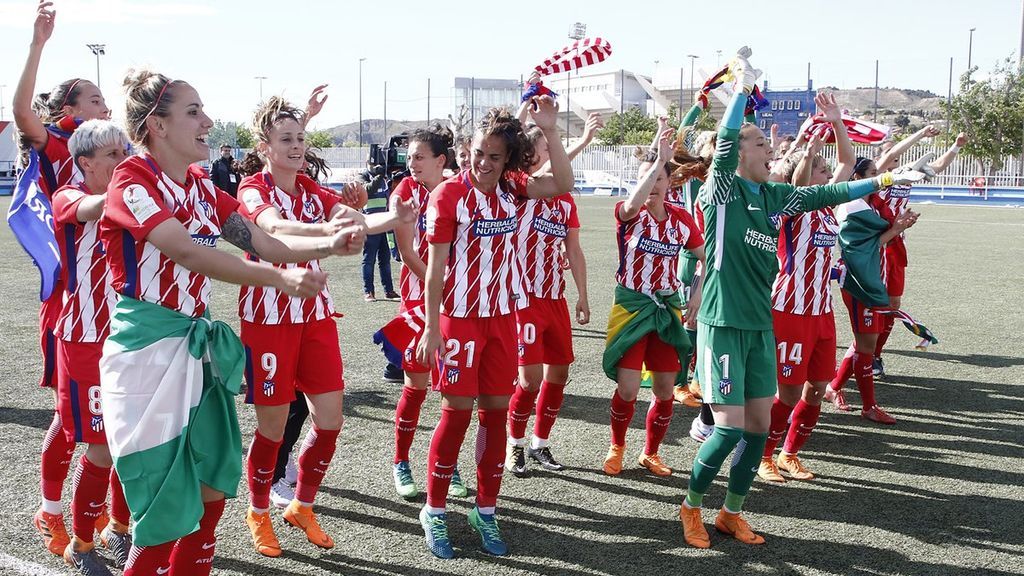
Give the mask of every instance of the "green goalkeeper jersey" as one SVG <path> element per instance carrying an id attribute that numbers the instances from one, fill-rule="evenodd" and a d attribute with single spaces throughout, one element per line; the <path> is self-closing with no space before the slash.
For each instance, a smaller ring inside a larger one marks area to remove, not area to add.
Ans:
<path id="1" fill-rule="evenodd" d="M 739 162 L 739 129 L 722 127 L 719 132 L 715 155 L 708 179 L 698 194 L 704 216 L 707 266 L 705 271 L 699 321 L 710 326 L 721 326 L 747 330 L 772 330 L 772 320 L 770 300 L 772 283 L 778 271 L 777 242 L 783 217 L 845 202 L 850 199 L 847 183 L 804 187 L 772 182 L 758 184 L 739 177 L 736 172 Z"/>

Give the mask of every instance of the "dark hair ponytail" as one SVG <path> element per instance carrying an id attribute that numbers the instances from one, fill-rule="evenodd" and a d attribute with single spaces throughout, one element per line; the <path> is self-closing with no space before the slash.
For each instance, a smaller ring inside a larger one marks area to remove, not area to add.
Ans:
<path id="1" fill-rule="evenodd" d="M 427 144 L 434 156 L 445 156 L 447 161 L 453 157 L 452 150 L 454 143 L 454 137 L 451 131 L 437 122 L 427 128 L 415 130 L 409 137 L 409 143 L 416 142 L 421 142 Z"/>
<path id="2" fill-rule="evenodd" d="M 504 172 L 529 170 L 535 160 L 535 147 L 525 133 L 521 122 L 506 108 L 492 108 L 481 122 L 477 130 L 484 137 L 496 136 L 502 139 L 506 146 L 507 160 Z"/>

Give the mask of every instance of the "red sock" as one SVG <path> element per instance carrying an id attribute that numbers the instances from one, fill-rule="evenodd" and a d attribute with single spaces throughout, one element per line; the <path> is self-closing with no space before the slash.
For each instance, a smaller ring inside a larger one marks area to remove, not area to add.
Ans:
<path id="1" fill-rule="evenodd" d="M 75 470 L 72 486 L 72 500 L 71 504 L 72 524 L 72 534 L 85 543 L 92 543 L 96 521 L 105 507 L 106 497 L 109 484 L 110 472 L 109 468 L 100 467 L 90 462 L 83 453 Z"/>
<path id="2" fill-rule="evenodd" d="M 110 490 L 110 516 L 112 520 L 125 526 L 130 525 L 131 515 L 124 493 L 123 488 L 120 482 L 116 470 L 112 467 L 110 470 L 109 484 Z"/>
<path id="3" fill-rule="evenodd" d="M 626 438 L 626 433 L 635 411 L 635 398 L 632 402 L 628 402 L 621 398 L 617 390 L 613 394 L 611 401 L 610 416 L 611 420 L 612 444 L 619 446 L 625 446 Z"/>
<path id="4" fill-rule="evenodd" d="M 453 471 L 457 463 L 458 455 L 471 420 L 472 410 L 456 410 L 452 408 L 442 408 L 441 415 L 431 439 L 428 458 L 427 477 L 427 503 L 428 507 L 444 509 L 446 505 L 446 499 Z"/>
<path id="5" fill-rule="evenodd" d="M 314 427 L 307 434 L 298 458 L 298 476 L 295 497 L 299 502 L 309 506 L 314 502 L 315 496 L 326 473 L 335 451 L 340 430 L 324 430 Z M 271 460 L 271 469 L 275 461 Z"/>
<path id="6" fill-rule="evenodd" d="M 821 409 L 821 405 L 811 405 L 801 400 L 794 409 L 792 415 L 792 421 L 782 450 L 787 454 L 796 455 L 810 436 L 817 423 Z"/>
<path id="7" fill-rule="evenodd" d="M 510 400 L 508 411 L 508 432 L 512 439 L 517 440 L 521 440 L 525 439 L 527 425 L 530 417 L 534 410 L 539 391 L 528 391 L 522 385 L 517 385 Z"/>
<path id="8" fill-rule="evenodd" d="M 780 398 L 776 397 L 771 408 L 771 412 L 769 430 L 767 440 L 763 454 L 764 459 L 772 456 L 778 444 L 785 435 L 789 426 L 788 420 L 794 408 L 795 407 L 784 404 Z"/>
<path id="9" fill-rule="evenodd" d="M 867 410 L 876 405 L 872 366 L 873 360 L 872 354 L 856 353 L 854 361 L 854 375 L 858 389 L 860 393 L 862 401 L 862 409 Z"/>
<path id="10" fill-rule="evenodd" d="M 152 576 L 156 574 L 166 574 L 170 566 L 170 557 L 177 541 L 170 541 L 163 544 L 141 547 L 133 545 L 122 576 Z"/>
<path id="11" fill-rule="evenodd" d="M 197 531 L 179 539 L 170 556 L 171 569 L 168 576 L 208 576 L 211 572 L 216 542 L 215 529 L 223 513 L 225 505 L 224 499 L 204 503 L 204 513 Z"/>
<path id="12" fill-rule="evenodd" d="M 41 459 L 41 492 L 44 499 L 58 502 L 62 500 L 62 493 L 63 485 L 67 477 L 74 451 L 75 444 L 67 439 L 63 429 L 59 413 L 55 412 L 54 417 L 43 441 Z"/>
<path id="13" fill-rule="evenodd" d="M 881 356 L 884 347 L 890 335 L 894 325 L 895 319 L 892 315 L 886 313 L 883 317 L 883 331 L 878 336 L 874 352 L 874 356 L 877 357 Z"/>
<path id="14" fill-rule="evenodd" d="M 250 503 L 253 509 L 264 510 L 270 508 L 270 492 L 279 449 L 282 441 L 274 441 L 267 438 L 256 430 L 249 448 L 247 458 L 247 476 L 250 493 Z"/>
<path id="15" fill-rule="evenodd" d="M 479 425 L 476 450 L 477 474 L 477 492 L 476 501 L 478 508 L 495 507 L 502 479 L 507 439 L 505 424 L 507 416 L 507 409 L 497 409 L 491 410 L 477 409 Z"/>
<path id="16" fill-rule="evenodd" d="M 414 438 L 420 415 L 421 408 L 427 395 L 427 389 L 419 389 L 405 385 L 402 390 L 402 394 L 396 407 L 395 418 L 395 453 L 394 462 L 397 463 L 409 460 L 409 451 Z"/>
<path id="17" fill-rule="evenodd" d="M 544 440 L 548 439 L 563 402 L 564 396 L 565 384 L 559 384 L 543 381 L 537 401 L 536 417 L 533 434 L 538 438 Z"/>
<path id="18" fill-rule="evenodd" d="M 841 390 L 849 378 L 853 377 L 854 373 L 854 361 L 855 349 L 852 344 L 842 359 L 837 371 L 836 376 L 829 386 L 834 390 Z"/>
<path id="19" fill-rule="evenodd" d="M 665 400 L 654 398 L 651 403 L 646 418 L 646 436 L 644 454 L 651 455 L 657 454 L 661 444 L 666 434 L 672 419 L 674 399 L 670 398 Z"/>

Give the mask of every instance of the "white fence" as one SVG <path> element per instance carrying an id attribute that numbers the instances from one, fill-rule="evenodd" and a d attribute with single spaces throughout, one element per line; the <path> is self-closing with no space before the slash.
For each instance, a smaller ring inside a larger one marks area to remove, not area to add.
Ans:
<path id="1" fill-rule="evenodd" d="M 946 170 L 932 181 L 932 186 L 947 187 L 970 187 L 978 177 L 985 177 L 988 188 L 1024 188 L 1024 168 L 1019 157 L 1007 157 L 1001 170 L 986 175 L 978 161 L 960 154 Z M 635 146 L 590 146 L 573 161 L 573 169 L 580 178 L 587 171 L 600 171 L 624 182 L 633 182 L 636 177 L 638 163 L 634 156 Z M 346 172 L 364 168 L 369 148 L 337 147 L 317 151 L 333 170 Z M 913 161 L 930 152 L 934 152 L 937 158 L 945 152 L 945 148 L 919 145 L 911 148 L 901 159 L 904 163 Z M 874 157 L 877 148 L 866 145 L 858 145 L 854 148 L 859 156 Z M 824 147 L 823 156 L 834 165 L 836 152 L 834 145 Z M 236 157 L 241 157 L 247 150 L 236 151 Z M 216 151 L 211 151 L 211 160 L 217 157 Z"/>

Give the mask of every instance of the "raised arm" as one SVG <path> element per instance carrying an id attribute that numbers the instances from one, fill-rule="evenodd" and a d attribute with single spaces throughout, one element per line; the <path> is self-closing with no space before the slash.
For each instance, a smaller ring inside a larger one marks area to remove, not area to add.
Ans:
<path id="1" fill-rule="evenodd" d="M 719 131 L 714 155 L 708 175 L 708 180 L 701 189 L 699 196 L 702 203 L 712 205 L 724 204 L 731 199 L 732 187 L 739 162 L 739 135 L 743 120 L 743 116 L 748 97 L 745 85 L 743 90 L 736 90 L 725 112 Z"/>
<path id="2" fill-rule="evenodd" d="M 856 162 L 856 155 L 846 127 L 842 120 L 842 114 L 836 101 L 834 94 L 823 94 L 818 95 L 815 100 L 819 109 L 831 124 L 835 136 L 837 149 L 837 163 L 831 183 L 835 183 L 849 180 L 853 172 Z"/>
<path id="3" fill-rule="evenodd" d="M 961 132 L 957 136 L 954 144 L 941 156 L 936 160 L 929 164 L 930 168 L 937 174 L 941 173 L 946 170 L 956 157 L 961 147 L 967 143 L 969 139 L 966 133 Z"/>
<path id="4" fill-rule="evenodd" d="M 659 176 L 659 171 L 663 170 L 666 163 L 672 157 L 673 151 L 674 130 L 666 128 L 660 132 L 658 140 L 658 154 L 656 159 L 651 165 L 648 171 L 643 174 L 639 182 L 619 208 L 618 218 L 623 221 L 628 221 L 633 219 L 637 216 L 647 200 Z"/>
<path id="5" fill-rule="evenodd" d="M 324 84 L 314 88 L 309 98 L 303 117 L 303 128 L 305 128 L 313 118 L 320 113 L 328 97 L 325 91 L 328 85 Z"/>
<path id="6" fill-rule="evenodd" d="M 548 198 L 571 192 L 575 184 L 575 180 L 570 161 L 561 142 L 557 126 L 558 104 L 549 96 L 535 96 L 529 101 L 534 103 L 535 107 L 530 109 L 530 113 L 537 125 L 543 132 L 548 144 L 549 152 L 550 172 L 539 175 L 531 175 L 528 180 L 527 189 L 527 195 L 531 198 Z"/>
<path id="7" fill-rule="evenodd" d="M 36 79 L 43 49 L 53 32 L 56 11 L 51 9 L 52 2 L 39 1 L 33 29 L 33 35 L 25 65 L 14 94 L 12 104 L 15 123 L 31 146 L 37 150 L 45 147 L 48 138 L 48 134 L 43 123 L 33 110 L 32 104 L 34 99 Z"/>
<path id="8" fill-rule="evenodd" d="M 792 184 L 799 186 L 806 186 L 810 184 L 814 161 L 814 159 L 820 152 L 824 145 L 824 141 L 820 132 L 816 132 L 808 142 L 806 152 L 798 163 L 794 171 L 792 179 Z"/>
<path id="9" fill-rule="evenodd" d="M 599 113 L 591 113 L 586 122 L 583 137 L 567 150 L 567 155 L 571 163 L 585 148 L 591 144 L 595 137 L 597 130 L 604 127 L 603 119 Z"/>
<path id="10" fill-rule="evenodd" d="M 877 169 L 880 173 L 894 169 L 901 155 L 924 137 L 934 137 L 940 134 L 938 129 L 933 126 L 926 126 L 893 146 L 886 152 L 882 154 L 876 162 Z"/>

